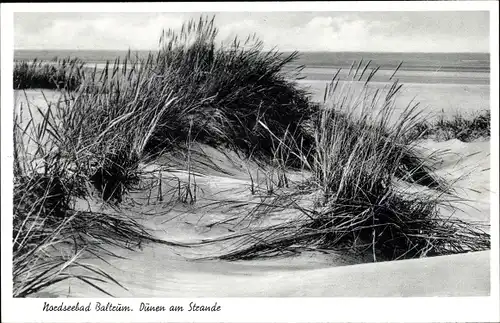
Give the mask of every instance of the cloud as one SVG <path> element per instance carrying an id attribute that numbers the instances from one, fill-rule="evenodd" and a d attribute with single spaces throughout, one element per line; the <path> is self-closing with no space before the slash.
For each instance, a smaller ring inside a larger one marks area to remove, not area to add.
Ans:
<path id="1" fill-rule="evenodd" d="M 89 19 L 57 19 L 52 21 L 49 25 L 37 30 L 28 30 L 21 28 L 15 30 L 15 48 L 29 48 L 84 49 L 126 49 L 130 48 L 143 49 L 152 49 L 157 48 L 159 37 L 163 28 L 180 28 L 184 20 L 182 16 L 165 18 L 161 16 L 146 17 L 148 19 L 141 19 L 128 15 L 121 15 L 117 16 L 106 16 Z"/>
<path id="2" fill-rule="evenodd" d="M 279 13 L 219 13 L 216 17 L 216 24 L 219 29 L 218 41 L 230 42 L 237 36 L 242 40 L 254 33 L 263 41 L 267 49 L 274 47 L 287 51 L 293 50 L 310 51 L 415 51 L 426 52 L 461 51 L 489 51 L 488 23 L 488 15 L 472 12 L 407 12 L 307 13 Z M 26 14 L 15 19 L 15 48 L 52 49 L 156 49 L 162 28 L 179 29 L 186 19 L 199 17 L 200 13 L 96 13 L 68 14 L 60 13 L 53 16 L 47 15 Z"/>

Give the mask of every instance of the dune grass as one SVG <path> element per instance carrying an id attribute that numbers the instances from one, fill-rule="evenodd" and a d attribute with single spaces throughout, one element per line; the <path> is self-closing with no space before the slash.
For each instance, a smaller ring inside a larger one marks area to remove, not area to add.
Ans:
<path id="1" fill-rule="evenodd" d="M 213 19 L 201 17 L 199 21 L 192 20 L 186 23 L 180 31 L 168 30 L 164 31 L 160 40 L 160 47 L 153 70 L 155 74 L 164 76 L 163 87 L 172 90 L 176 98 L 175 111 L 169 110 L 156 134 L 152 139 L 148 148 L 155 149 L 164 146 L 166 142 L 185 141 L 190 130 L 194 140 L 214 146 L 222 146 L 244 151 L 248 156 L 252 151 L 255 157 L 268 156 L 272 153 L 269 134 L 257 125 L 260 120 L 272 125 L 273 129 L 280 135 L 286 131 L 297 132 L 301 131 L 301 121 L 309 116 L 313 109 L 306 92 L 297 88 L 294 82 L 290 81 L 299 70 L 284 72 L 284 67 L 298 58 L 296 52 L 285 55 L 276 50 L 263 51 L 263 43 L 255 37 L 249 37 L 242 42 L 236 38 L 230 45 L 220 46 L 215 41 L 218 32 Z"/>
<path id="2" fill-rule="evenodd" d="M 422 121 L 417 126 L 418 132 L 421 134 L 419 138 L 432 138 L 439 141 L 444 141 L 452 139 L 457 139 L 464 142 L 468 142 L 476 140 L 480 138 L 490 138 L 491 120 L 491 114 L 490 110 L 484 110 L 469 115 L 458 113 L 450 117 L 444 116 L 444 112 L 436 121 Z"/>
<path id="3" fill-rule="evenodd" d="M 311 102 L 307 92 L 298 88 L 293 80 L 299 70 L 287 71 L 287 66 L 296 59 L 297 53 L 283 55 L 276 50 L 264 52 L 262 42 L 251 36 L 241 43 L 237 38 L 228 46 L 219 46 L 215 40 L 218 32 L 213 19 L 203 18 L 186 22 L 180 32 L 169 30 L 162 33 L 159 51 L 141 59 L 130 54 L 107 65 L 102 72 L 86 70 L 72 83 L 73 64 L 67 65 L 57 88 L 62 91 L 59 102 L 47 102 L 47 110 L 38 110 L 42 121 L 23 124 L 19 119 L 15 121 L 14 252 L 14 283 L 16 296 L 26 296 L 65 279 L 77 278 L 97 288 L 105 282 L 119 283 L 101 270 L 79 260 L 88 255 L 103 259 L 103 255 L 114 255 L 113 248 L 133 248 L 144 242 L 165 242 L 155 239 L 138 223 L 119 209 L 130 190 L 138 189 L 143 178 L 139 166 L 158 160 L 164 153 L 182 153 L 189 183 L 167 193 L 177 194 L 177 201 L 192 205 L 200 199 L 195 176 L 191 177 L 193 158 L 199 158 L 191 147 L 197 142 L 242 153 L 242 157 L 270 166 L 263 172 L 266 184 L 264 192 L 252 182 L 252 195 L 265 195 L 257 204 L 247 203 L 251 210 L 246 214 L 241 213 L 241 202 L 237 202 L 241 218 L 268 217 L 277 212 L 290 212 L 290 220 L 276 225 L 245 230 L 220 239 L 235 242 L 221 258 L 232 260 L 309 250 L 371 252 L 374 259 L 399 259 L 489 249 L 489 235 L 473 224 L 440 217 L 438 208 L 446 204 L 446 195 L 453 193 L 450 185 L 434 174 L 432 156 L 421 155 L 414 147 L 413 139 L 423 135 L 422 120 L 417 104 L 410 104 L 401 113 L 394 104 L 401 85 L 396 81 L 386 90 L 374 90 L 369 82 L 377 70 L 361 62 L 350 70 L 348 80 L 340 80 L 337 74 L 326 89 L 324 102 L 320 105 Z M 55 80 L 40 66 L 19 65 L 25 87 L 43 83 L 32 76 L 40 70 L 47 80 Z M 76 206 L 77 202 L 92 200 L 93 189 L 98 192 L 99 201 L 114 208 L 112 212 L 80 210 Z M 398 180 L 423 188 L 422 193 L 409 193 L 397 187 Z M 294 182 L 288 177 L 290 170 L 301 171 L 309 176 L 303 181 Z M 159 189 L 161 203 L 165 192 Z M 203 243 L 221 242 L 217 239 Z"/>
<path id="4" fill-rule="evenodd" d="M 43 89 L 58 89 L 75 90 L 81 83 L 84 63 L 75 58 L 70 58 L 66 59 L 61 59 L 50 62 L 37 61 L 36 59 L 32 62 L 27 62 L 23 61 L 19 62 L 15 62 L 14 67 L 13 82 L 14 80 L 14 89 L 30 89 L 34 88 Z"/>
<path id="5" fill-rule="evenodd" d="M 420 191 L 409 191 L 396 184 L 398 180 L 422 185 L 429 178 L 422 178 L 416 181 L 413 175 L 427 168 L 424 174 L 432 174 L 432 156 L 420 156 L 406 134 L 416 130 L 421 119 L 416 105 L 409 105 L 400 115 L 395 115 L 394 98 L 399 88 L 397 81 L 385 91 L 374 90 L 369 87 L 369 79 L 365 82 L 360 91 L 353 95 L 354 88 L 361 80 L 359 66 L 350 80 L 358 82 L 343 82 L 335 78 L 326 93 L 324 105 L 314 125 L 315 148 L 305 155 L 294 138 L 273 136 L 289 153 L 297 155 L 304 163 L 303 168 L 312 175 L 307 179 L 283 189 L 273 191 L 269 199 L 261 202 L 249 203 L 248 217 L 261 218 L 272 217 L 275 212 L 284 212 L 290 214 L 289 220 L 265 227 L 256 227 L 203 243 L 232 241 L 227 250 L 217 257 L 229 260 L 247 259 L 274 255 L 293 254 L 306 249 L 327 252 L 346 251 L 373 255 L 373 261 L 424 257 L 490 249 L 490 236 L 484 230 L 484 226 L 476 223 L 467 223 L 453 217 L 445 218 L 440 215 L 440 208 L 451 207 L 452 190 L 441 179 L 433 190 L 424 185 Z M 414 159 L 412 163 L 404 162 L 409 155 Z M 271 134 L 273 128 L 262 124 Z"/>
<path id="6" fill-rule="evenodd" d="M 112 132 L 99 139 L 103 143 L 114 141 L 134 142 L 130 126 L 139 122 L 141 135 L 136 136 L 147 140 L 137 144 L 141 148 L 123 147 L 123 151 L 133 151 L 133 155 L 156 156 L 168 150 L 185 149 L 185 143 L 189 140 L 239 151 L 255 159 L 266 160 L 275 159 L 276 143 L 273 136 L 280 138 L 291 135 L 300 143 L 301 154 L 306 154 L 315 148 L 315 136 L 307 127 L 319 113 L 319 106 L 311 101 L 306 91 L 298 89 L 293 80 L 301 68 L 291 71 L 285 68 L 297 58 L 297 53 L 283 55 L 276 50 L 264 52 L 262 42 L 254 37 L 249 37 L 242 43 L 237 39 L 229 46 L 217 46 L 215 39 L 218 32 L 213 19 L 202 18 L 187 22 L 180 32 L 169 30 L 162 34 L 159 53 L 149 55 L 146 59 L 133 58 L 130 54 L 123 61 L 117 60 L 112 66 L 108 65 L 99 76 L 95 71 L 86 78 L 72 109 L 81 113 L 71 117 L 76 123 L 98 132 L 115 122 Z M 440 185 L 416 156 L 409 153 L 402 158 L 398 175 L 403 176 L 408 173 L 403 169 L 412 169 L 414 179 L 427 185 L 435 187 Z M 279 166 L 300 168 L 302 163 L 295 154 L 288 153 L 285 164 Z M 271 128 L 273 135 L 260 124 L 264 124 Z M 363 77 L 367 67 L 358 76 Z"/>
<path id="7" fill-rule="evenodd" d="M 216 46 L 215 39 L 218 31 L 212 19 L 202 18 L 187 23 L 180 32 L 164 31 L 160 40 L 160 51 L 140 59 L 130 53 L 122 60 L 118 59 L 112 64 L 107 64 L 103 71 L 86 72 L 78 90 L 68 95 L 64 102 L 70 102 L 70 108 L 61 110 L 59 117 L 66 132 L 61 137 L 67 147 L 90 147 L 95 150 L 89 154 L 100 169 L 93 181 L 99 187 L 122 187 L 128 177 L 132 183 L 137 180 L 131 175 L 139 162 L 161 155 L 164 151 L 187 150 L 186 143 L 191 141 L 237 150 L 257 158 L 272 155 L 271 136 L 259 124 L 259 120 L 271 125 L 277 135 L 289 132 L 299 135 L 303 132 L 301 125 L 304 118 L 308 118 L 316 108 L 310 102 L 306 92 L 298 89 L 282 69 L 297 57 L 297 53 L 283 55 L 277 51 L 262 52 L 263 43 L 251 36 L 241 44 L 237 38 L 229 47 Z M 119 203 L 121 194 L 111 194 L 127 190 L 113 188 L 102 194 L 105 199 L 112 197 Z M 311 138 L 303 134 L 304 139 Z"/>
<path id="8" fill-rule="evenodd" d="M 117 61 L 110 70 L 107 67 L 99 77 L 96 73 L 89 74 L 76 93 L 66 93 L 64 103 L 56 107 L 56 115 L 63 133 L 60 137 L 61 147 L 65 147 L 66 153 L 79 159 L 82 164 L 91 165 L 87 169 L 90 180 L 99 191 L 105 201 L 120 203 L 124 195 L 138 183 L 138 165 L 150 156 L 145 150 L 148 143 L 155 134 L 166 111 L 172 108 L 172 103 L 176 101 L 171 92 L 155 81 L 155 77 L 148 72 L 145 66 L 133 65 L 137 70 L 127 68 L 127 61 L 122 68 Z"/>
<path id="9" fill-rule="evenodd" d="M 29 121 L 22 121 L 17 114 L 14 123 L 14 188 L 13 233 L 13 263 L 14 297 L 27 297 L 66 279 L 78 279 L 110 296 L 105 287 L 109 283 L 120 284 L 103 270 L 84 261 L 89 257 L 101 259 L 105 265 L 104 256 L 117 257 L 116 250 L 123 249 L 133 250 L 140 247 L 142 243 L 160 241 L 149 234 L 141 224 L 118 209 L 94 208 L 77 206 L 92 203 L 90 182 L 93 166 L 89 164 L 89 155 L 96 149 L 89 146 L 68 146 L 74 141 L 68 141 L 61 120 L 54 117 L 57 113 L 59 117 L 65 110 L 59 102 L 56 106 L 49 103 L 45 111 L 38 109 L 39 116 L 33 116 L 34 107 L 26 107 L 30 114 Z M 92 145 L 100 145 L 95 140 Z"/>

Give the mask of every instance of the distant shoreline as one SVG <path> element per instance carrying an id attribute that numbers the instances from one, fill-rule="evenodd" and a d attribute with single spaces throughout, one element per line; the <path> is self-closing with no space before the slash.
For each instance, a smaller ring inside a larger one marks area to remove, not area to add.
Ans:
<path id="1" fill-rule="evenodd" d="M 490 72 L 490 53 L 398 53 L 342 52 L 300 52 L 300 55 L 291 67 L 295 67 L 304 65 L 311 68 L 337 68 L 349 69 L 354 61 L 358 62 L 362 59 L 365 63 L 363 65 L 370 60 L 373 67 L 379 66 L 383 69 L 395 69 L 402 61 L 403 63 L 399 70 L 410 71 L 420 71 L 469 72 Z M 27 61 L 37 59 L 45 61 L 52 60 L 57 57 L 58 58 L 76 57 L 89 64 L 101 64 L 108 61 L 112 64 L 119 56 L 122 60 L 129 51 L 122 50 L 14 50 L 14 61 Z M 155 51 L 130 51 L 134 56 L 143 57 Z M 285 54 L 291 52 L 282 52 Z"/>

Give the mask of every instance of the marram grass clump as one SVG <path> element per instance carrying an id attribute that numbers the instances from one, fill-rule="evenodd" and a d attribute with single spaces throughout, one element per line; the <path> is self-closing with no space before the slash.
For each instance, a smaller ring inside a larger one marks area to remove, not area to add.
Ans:
<path id="1" fill-rule="evenodd" d="M 138 171 L 139 157 L 136 155 L 130 156 L 128 149 L 123 149 L 115 152 L 109 150 L 103 158 L 103 162 L 100 166 L 95 167 L 90 177 L 91 182 L 101 195 L 102 199 L 107 202 L 113 202 L 117 205 L 122 202 L 123 198 L 130 191 L 139 185 L 140 180 Z"/>
<path id="2" fill-rule="evenodd" d="M 38 175 L 32 174 L 17 179 L 14 188 L 13 256 L 13 297 L 27 297 L 67 279 L 79 280 L 111 296 L 105 286 L 110 283 L 124 287 L 102 269 L 84 261 L 90 256 L 100 258 L 105 255 L 113 257 L 116 249 L 138 249 L 142 243 L 154 241 L 153 237 L 137 222 L 119 213 L 97 212 L 75 210 L 74 203 L 76 198 L 75 192 L 68 188 L 69 179 L 56 177 L 52 174 Z"/>
<path id="3" fill-rule="evenodd" d="M 174 105 L 176 114 L 182 117 L 174 117 L 175 124 L 170 121 L 173 113 L 166 113 L 162 121 L 166 126 L 158 128 L 157 137 L 185 141 L 189 128 L 195 141 L 217 146 L 224 146 L 244 151 L 248 154 L 269 156 L 272 152 L 269 133 L 259 126 L 259 120 L 271 125 L 277 135 L 283 135 L 287 130 L 300 136 L 302 121 L 308 118 L 314 110 L 306 91 L 299 89 L 293 80 L 299 70 L 285 73 L 284 68 L 297 58 L 298 53 L 283 54 L 275 50 L 263 52 L 263 43 L 255 37 L 249 37 L 242 42 L 236 37 L 232 43 L 221 46 L 215 41 L 219 31 L 214 24 L 214 19 L 201 18 L 198 22 L 192 20 L 185 24 L 180 32 L 169 30 L 163 33 L 160 42 L 160 48 L 153 70 L 164 79 L 164 86 L 172 91 L 177 99 Z M 152 140 L 151 145 L 161 144 L 162 140 Z"/>
<path id="4" fill-rule="evenodd" d="M 35 60 L 32 62 L 27 62 L 23 61 L 14 63 L 14 72 L 13 76 L 14 88 L 16 90 L 27 89 L 47 89 L 60 90 L 58 89 L 75 90 L 80 85 L 83 77 L 83 69 L 84 63 L 75 58 L 71 59 L 68 58 L 51 62 L 44 62 Z"/>
<path id="5" fill-rule="evenodd" d="M 431 138 L 440 141 L 444 141 L 452 139 L 457 139 L 464 142 L 470 142 L 482 138 L 489 138 L 491 129 L 491 114 L 490 110 L 485 110 L 465 115 L 460 113 L 447 117 L 443 114 L 433 121 L 422 121 L 417 125 L 418 133 L 420 134 L 419 139 Z"/>
<path id="6" fill-rule="evenodd" d="M 267 131 L 258 125 L 261 121 L 272 127 L 277 136 L 290 132 L 302 137 L 305 144 L 311 145 L 312 138 L 305 133 L 302 125 L 303 121 L 309 119 L 317 107 L 311 103 L 307 92 L 298 88 L 293 80 L 301 69 L 292 70 L 285 68 L 297 58 L 298 53 L 284 54 L 277 51 L 263 51 L 263 43 L 255 37 L 249 37 L 243 41 L 236 38 L 232 43 L 221 46 L 215 41 L 218 32 L 213 19 L 201 18 L 185 23 L 180 32 L 172 30 L 164 31 L 160 40 L 160 49 L 144 58 L 135 57 L 130 53 L 122 60 L 118 59 L 112 64 L 106 64 L 103 71 L 87 72 L 80 88 L 73 95 L 77 98 L 72 105 L 79 112 L 71 115 L 73 125 L 82 124 L 75 129 L 100 134 L 109 126 L 113 127 L 98 140 L 108 143 L 113 136 L 135 143 L 130 146 L 138 149 L 139 156 L 157 156 L 168 150 L 173 151 L 191 140 L 217 147 L 225 147 L 244 152 L 256 158 L 269 157 L 272 153 L 271 137 Z M 139 136 L 131 135 L 137 131 L 134 124 L 138 124 Z M 91 133 L 83 136 L 91 138 Z M 76 133 L 73 138 L 80 138 Z"/>
<path id="7" fill-rule="evenodd" d="M 92 151 L 89 146 L 71 146 L 72 142 L 62 140 L 66 134 L 58 121 L 54 120 L 54 115 L 64 113 L 60 105 L 53 106 L 48 105 L 47 110 L 41 113 L 40 120 L 33 118 L 28 124 L 24 124 L 16 117 L 14 124 L 14 177 L 13 242 L 13 297 L 27 297 L 67 279 L 77 279 L 109 295 L 105 287 L 109 283 L 121 285 L 101 268 L 84 262 L 86 258 L 92 257 L 104 260 L 103 256 L 117 257 L 116 250 L 139 248 L 143 242 L 161 242 L 150 235 L 142 225 L 119 210 L 110 211 L 81 208 L 81 205 L 89 205 L 94 202 L 90 196 L 90 167 L 86 164 Z"/>
<path id="8" fill-rule="evenodd" d="M 394 98 L 399 88 L 397 82 L 384 91 L 372 90 L 368 85 L 370 81 L 355 77 L 347 82 L 335 78 L 326 94 L 323 107 L 315 122 L 314 130 L 315 148 L 305 155 L 293 137 L 283 138 L 272 136 L 286 149 L 303 161 L 303 170 L 311 174 L 305 180 L 274 190 L 268 199 L 246 205 L 250 209 L 245 217 L 259 219 L 270 217 L 277 212 L 289 214 L 289 220 L 264 227 L 255 226 L 227 236 L 201 243 L 228 242 L 228 246 L 218 257 L 223 259 L 234 260 L 277 255 L 289 255 L 305 250 L 314 250 L 324 252 L 352 252 L 372 255 L 374 261 L 424 257 L 490 249 L 490 237 L 481 224 L 467 223 L 452 217 L 443 217 L 440 212 L 443 207 L 452 207 L 448 201 L 453 195 L 451 188 L 432 171 L 432 159 L 417 152 L 412 143 L 404 134 L 413 131 L 420 120 L 417 105 L 410 105 L 399 115 L 394 114 L 395 109 Z M 404 182 L 420 190 L 409 191 L 397 182 Z M 413 163 L 407 163 L 408 155 L 415 159 Z M 434 182 L 435 186 L 423 185 L 430 180 Z M 262 124 L 272 134 L 272 128 Z M 427 174 L 424 178 L 415 175 Z M 241 214 L 241 203 L 237 206 Z"/>
<path id="9" fill-rule="evenodd" d="M 175 100 L 168 88 L 163 88 L 161 82 L 156 82 L 156 77 L 150 73 L 147 67 L 136 62 L 130 63 L 126 60 L 121 64 L 118 60 L 110 69 L 109 65 L 99 74 L 95 71 L 88 75 L 76 93 L 64 93 L 64 98 L 54 106 L 54 114 L 59 123 L 61 148 L 65 154 L 78 161 L 80 171 L 88 177 L 104 201 L 119 204 L 127 193 L 139 184 L 139 164 L 151 157 L 144 148 L 156 133 L 161 120 L 166 112 L 172 109 L 172 104 Z"/>

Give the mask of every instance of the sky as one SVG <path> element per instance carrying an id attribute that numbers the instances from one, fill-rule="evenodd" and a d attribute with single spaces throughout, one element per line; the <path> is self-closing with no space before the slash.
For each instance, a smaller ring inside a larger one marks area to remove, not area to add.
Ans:
<path id="1" fill-rule="evenodd" d="M 401 12 L 237 12 L 205 13 L 209 16 L 215 15 L 216 26 L 219 28 L 218 41 L 227 42 L 233 39 L 236 35 L 243 39 L 254 33 L 264 42 L 266 50 L 275 47 L 283 51 L 360 51 L 383 52 L 489 52 L 489 13 L 480 11 L 405 11 Z M 153 50 L 158 48 L 158 40 L 163 29 L 179 29 L 188 19 L 198 19 L 203 13 L 14 13 L 14 49 L 50 49 Z"/>

